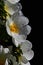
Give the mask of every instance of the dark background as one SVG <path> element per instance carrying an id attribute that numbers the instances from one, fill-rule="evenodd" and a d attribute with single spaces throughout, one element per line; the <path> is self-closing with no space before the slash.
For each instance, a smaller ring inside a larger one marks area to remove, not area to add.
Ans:
<path id="1" fill-rule="evenodd" d="M 40 64 L 40 52 L 39 51 L 40 51 L 40 38 L 41 38 L 41 35 L 40 34 L 41 34 L 40 31 L 41 31 L 41 23 L 40 23 L 40 18 L 39 17 L 40 17 L 40 10 L 38 10 L 40 7 L 39 5 L 40 4 L 39 1 L 33 1 L 33 0 L 22 0 L 20 1 L 22 5 L 22 10 L 25 16 L 28 17 L 30 22 L 29 24 L 32 27 L 32 30 L 29 36 L 29 34 L 27 38 L 28 40 L 30 40 L 32 43 L 33 44 L 33 48 L 32 49 L 34 50 L 34 58 L 30 61 L 31 65 L 39 65 Z M 38 4 L 39 3 L 39 4 Z"/>
<path id="2" fill-rule="evenodd" d="M 22 11 L 25 16 L 29 18 L 30 23 L 29 24 L 32 28 L 32 30 L 30 34 L 31 35 L 28 35 L 27 39 L 32 42 L 33 46 L 33 48 L 32 48 L 34 52 L 34 58 L 30 61 L 31 65 L 39 65 L 40 63 L 40 52 L 41 54 L 40 50 L 41 46 L 39 45 L 43 43 L 40 43 L 41 36 L 41 32 L 40 34 L 42 28 L 41 27 L 40 14 L 40 8 L 39 3 L 40 5 L 39 1 L 27 0 L 20 0 L 20 2 L 22 5 Z M 5 46 L 2 40 L 1 42 L 2 38 L 0 41 L 0 44 L 6 47 L 8 45 L 9 47 L 11 40 L 10 38 L 10 42 L 5 44 Z M 4 30 L 0 31 L 2 34 L 3 31 Z M 39 9 L 39 10 L 38 11 L 38 9 Z M 3 28 L 2 27 L 2 29 L 3 29 Z M 1 35 L 1 34 L 0 33 L 0 35 Z M 6 37 L 5 38 L 6 40 Z"/>

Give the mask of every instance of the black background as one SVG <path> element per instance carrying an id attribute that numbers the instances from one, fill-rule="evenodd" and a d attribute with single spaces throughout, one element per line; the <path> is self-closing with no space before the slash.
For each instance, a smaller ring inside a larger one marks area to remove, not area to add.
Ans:
<path id="1" fill-rule="evenodd" d="M 34 0 L 20 0 L 20 2 L 22 5 L 22 11 L 24 15 L 25 16 L 29 18 L 30 23 L 29 24 L 32 28 L 32 30 L 30 34 L 31 35 L 28 35 L 27 39 L 32 42 L 33 46 L 33 48 L 32 48 L 34 52 L 34 58 L 30 61 L 31 65 L 39 65 L 40 63 L 40 52 L 39 54 L 40 48 L 40 46 L 41 42 L 40 44 L 41 35 L 40 30 L 41 32 L 41 27 L 40 14 L 40 8 L 39 3 L 40 5 L 39 1 L 34 1 L 36 0 L 32 1 Z M 9 44 L 10 43 L 6 44 L 9 45 Z M 1 42 L 0 44 L 2 44 Z M 38 11 L 38 9 L 39 9 L 39 10 Z M 3 45 L 4 47 L 4 44 Z"/>
<path id="2" fill-rule="evenodd" d="M 33 48 L 32 49 L 34 50 L 34 58 L 30 61 L 31 65 L 39 65 L 40 64 L 40 52 L 39 51 L 40 51 L 40 39 L 41 37 L 40 36 L 42 36 L 40 35 L 41 33 L 40 32 L 41 30 L 40 18 L 39 17 L 40 17 L 40 10 L 38 10 L 41 7 L 39 5 L 40 4 L 39 1 L 33 1 L 33 0 L 22 0 L 20 1 L 22 5 L 22 10 L 25 16 L 28 17 L 30 22 L 29 24 L 32 27 L 32 31 L 31 31 L 30 35 L 28 35 L 27 39 L 30 40 L 32 43 L 33 44 Z M 39 4 L 38 3 L 39 3 Z"/>

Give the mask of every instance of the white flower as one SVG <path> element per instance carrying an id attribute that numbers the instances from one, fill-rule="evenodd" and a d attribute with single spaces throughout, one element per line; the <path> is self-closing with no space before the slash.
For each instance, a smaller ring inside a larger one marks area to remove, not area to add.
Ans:
<path id="1" fill-rule="evenodd" d="M 23 53 L 24 54 L 20 56 L 19 59 L 19 63 L 22 65 L 30 65 L 29 61 L 33 58 L 34 54 L 33 50 L 31 50 L 32 48 L 32 43 L 30 41 L 26 40 L 20 44 L 20 47 Z M 13 41 L 14 41 L 14 40 L 13 39 Z M 15 44 L 16 44 L 16 43 L 15 42 Z"/>
<path id="2" fill-rule="evenodd" d="M 20 45 L 23 53 L 27 51 L 31 50 L 32 46 L 32 43 L 30 41 L 26 40 L 24 41 L 26 42 L 22 42 L 21 45 Z"/>
<path id="3" fill-rule="evenodd" d="M 26 42 L 21 43 L 20 47 L 23 53 L 22 55 L 18 57 L 19 63 L 19 64 L 17 62 L 16 63 L 16 58 L 14 56 L 10 55 L 9 54 L 8 59 L 12 59 L 11 60 L 13 63 L 13 65 L 18 65 L 20 64 L 21 65 L 30 65 L 30 62 L 29 61 L 33 58 L 34 54 L 33 50 L 31 50 L 32 46 L 32 43 L 30 41 L 26 40 L 24 41 Z M 7 61 L 6 59 L 6 65 L 8 65 L 8 61 L 10 60 Z"/>
<path id="4" fill-rule="evenodd" d="M 19 2 L 21 0 L 6 0 L 12 4 L 15 4 Z"/>
<path id="5" fill-rule="evenodd" d="M 17 63 L 15 56 L 13 56 L 11 54 L 8 56 L 8 59 L 6 59 L 6 62 L 5 65 L 8 65 L 9 58 L 12 61 L 13 65 L 19 65 L 20 64 L 20 65 L 30 65 L 30 62 L 28 61 L 31 60 L 33 57 L 34 56 L 34 52 L 32 50 L 28 51 L 28 54 L 27 55 L 28 55 L 28 59 L 26 58 L 26 56 L 23 55 L 19 56 L 19 59 L 18 59 L 19 60 L 19 63 Z M 28 60 L 28 59 L 30 59 Z"/>
<path id="6" fill-rule="evenodd" d="M 26 40 L 25 42 L 21 43 L 21 49 L 23 53 L 23 55 L 21 65 L 30 65 L 29 61 L 33 58 L 34 54 L 33 50 L 31 50 L 32 46 L 32 43 L 31 42 Z"/>
<path id="7" fill-rule="evenodd" d="M 22 9 L 22 7 L 20 3 L 15 4 L 13 5 L 11 4 L 7 1 L 5 1 L 5 5 L 4 8 L 7 13 L 11 15 L 15 14 L 16 13 L 20 10 Z M 9 0 L 11 1 L 13 0 Z M 14 1 L 15 1 L 16 0 L 14 0 Z"/>
<path id="8" fill-rule="evenodd" d="M 13 39 L 15 42 L 12 42 L 15 43 L 16 41 L 17 47 L 19 43 L 20 44 L 22 42 L 24 42 L 27 37 L 27 36 L 31 31 L 31 27 L 28 25 L 27 25 L 29 22 L 28 18 L 27 18 L 23 16 L 18 16 L 13 19 L 15 20 L 13 20 L 10 18 L 7 19 L 6 23 L 6 27 L 7 33 L 11 36 L 12 36 Z"/>
<path id="9" fill-rule="evenodd" d="M 27 60 L 31 60 L 33 58 L 34 54 L 33 50 L 31 50 L 32 46 L 32 43 L 30 41 L 26 40 L 26 41 L 21 43 L 21 47 L 23 54 L 23 55 Z"/>
<path id="10" fill-rule="evenodd" d="M 24 53 L 23 54 L 20 58 L 19 56 L 19 63 L 22 65 L 30 65 L 30 62 L 29 61 L 33 58 L 34 54 L 33 50 L 28 50 L 30 51 L 27 51 Z"/>

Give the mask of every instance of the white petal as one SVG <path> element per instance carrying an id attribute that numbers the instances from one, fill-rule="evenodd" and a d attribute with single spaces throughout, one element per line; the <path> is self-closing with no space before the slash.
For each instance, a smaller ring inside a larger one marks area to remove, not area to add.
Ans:
<path id="1" fill-rule="evenodd" d="M 25 36 L 23 35 L 14 34 L 14 36 L 12 33 L 12 39 L 13 43 L 17 46 L 20 44 L 22 44 L 20 43 L 25 41 Z"/>
<path id="2" fill-rule="evenodd" d="M 22 11 L 19 11 L 19 15 L 23 15 Z"/>
<path id="3" fill-rule="evenodd" d="M 29 35 L 31 31 L 31 27 L 28 25 L 24 26 L 21 28 L 21 33 L 27 35 Z"/>
<path id="4" fill-rule="evenodd" d="M 14 11 L 11 7 L 7 1 L 5 1 L 5 8 L 6 12 L 10 14 L 11 15 L 15 14 L 14 13 Z"/>
<path id="5" fill-rule="evenodd" d="M 24 25 L 25 25 L 29 23 L 29 19 L 27 17 L 23 16 L 22 15 L 19 19 L 19 20 L 23 26 Z"/>
<path id="6" fill-rule="evenodd" d="M 4 48 L 4 53 L 8 53 L 9 51 L 9 49 L 8 48 Z"/>
<path id="7" fill-rule="evenodd" d="M 6 0 L 12 4 L 15 4 L 21 0 Z"/>
<path id="8" fill-rule="evenodd" d="M 21 61 L 25 64 L 29 61 L 23 56 L 22 57 Z"/>
<path id="9" fill-rule="evenodd" d="M 27 17 L 23 16 L 20 16 L 16 17 L 16 20 L 18 24 L 21 24 L 18 26 L 23 26 L 28 24 L 29 23 L 29 19 Z"/>
<path id="10" fill-rule="evenodd" d="M 8 65 L 8 59 L 6 59 L 5 65 Z"/>
<path id="11" fill-rule="evenodd" d="M 6 22 L 6 30 L 9 36 L 10 35 L 11 37 L 11 33 L 10 30 L 8 26 L 8 22 Z"/>
<path id="12" fill-rule="evenodd" d="M 25 64 L 21 62 L 21 65 L 30 65 L 29 61 L 27 64 Z"/>
<path id="13" fill-rule="evenodd" d="M 21 35 L 14 33 L 12 33 L 12 37 L 16 39 L 17 41 L 21 41 L 22 43 L 22 40 L 25 40 L 25 35 Z"/>
<path id="14" fill-rule="evenodd" d="M 13 5 L 7 1 L 5 1 L 5 8 L 6 12 L 10 14 L 11 15 L 12 15 L 18 12 L 18 10 L 21 10 L 22 8 L 21 4 L 19 3 L 18 3 L 14 5 Z M 14 1 L 15 1 L 16 0 L 14 0 Z"/>
<path id="15" fill-rule="evenodd" d="M 31 60 L 33 58 L 34 54 L 35 53 L 31 50 L 29 51 L 28 51 L 24 53 L 23 52 L 23 56 L 25 56 L 27 60 Z"/>
<path id="16" fill-rule="evenodd" d="M 21 43 L 21 48 L 23 52 L 25 52 L 31 49 L 32 47 L 32 43 L 30 41 L 26 40 L 24 40 L 26 41 Z"/>
<path id="17" fill-rule="evenodd" d="M 20 42 L 24 42 L 25 40 L 25 36 L 23 35 L 18 35 L 16 38 L 17 41 Z"/>
<path id="18" fill-rule="evenodd" d="M 12 41 L 14 45 L 16 45 L 17 48 L 19 44 L 15 39 L 16 38 L 12 38 Z"/>
<path id="19" fill-rule="evenodd" d="M 30 34 L 31 30 L 31 28 L 28 24 L 27 26 L 27 35 Z"/>

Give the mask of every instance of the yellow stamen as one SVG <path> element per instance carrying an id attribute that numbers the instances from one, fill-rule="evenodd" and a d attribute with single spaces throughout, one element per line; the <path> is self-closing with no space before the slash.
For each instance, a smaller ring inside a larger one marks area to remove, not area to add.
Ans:
<path id="1" fill-rule="evenodd" d="M 11 17 L 9 15 L 9 11 L 10 13 L 9 8 L 7 4 L 4 6 L 4 8 L 7 13 L 6 19 L 7 18 Z"/>
<path id="2" fill-rule="evenodd" d="M 13 23 L 11 23 L 9 27 L 10 27 L 10 31 L 15 33 L 19 33 L 19 29 L 17 25 Z"/>
<path id="3" fill-rule="evenodd" d="M 20 64 L 21 64 L 22 58 L 22 56 L 19 56 L 18 59 Z"/>
<path id="4" fill-rule="evenodd" d="M 9 9 L 8 5 L 5 5 L 4 7 L 5 11 L 9 13 Z"/>

